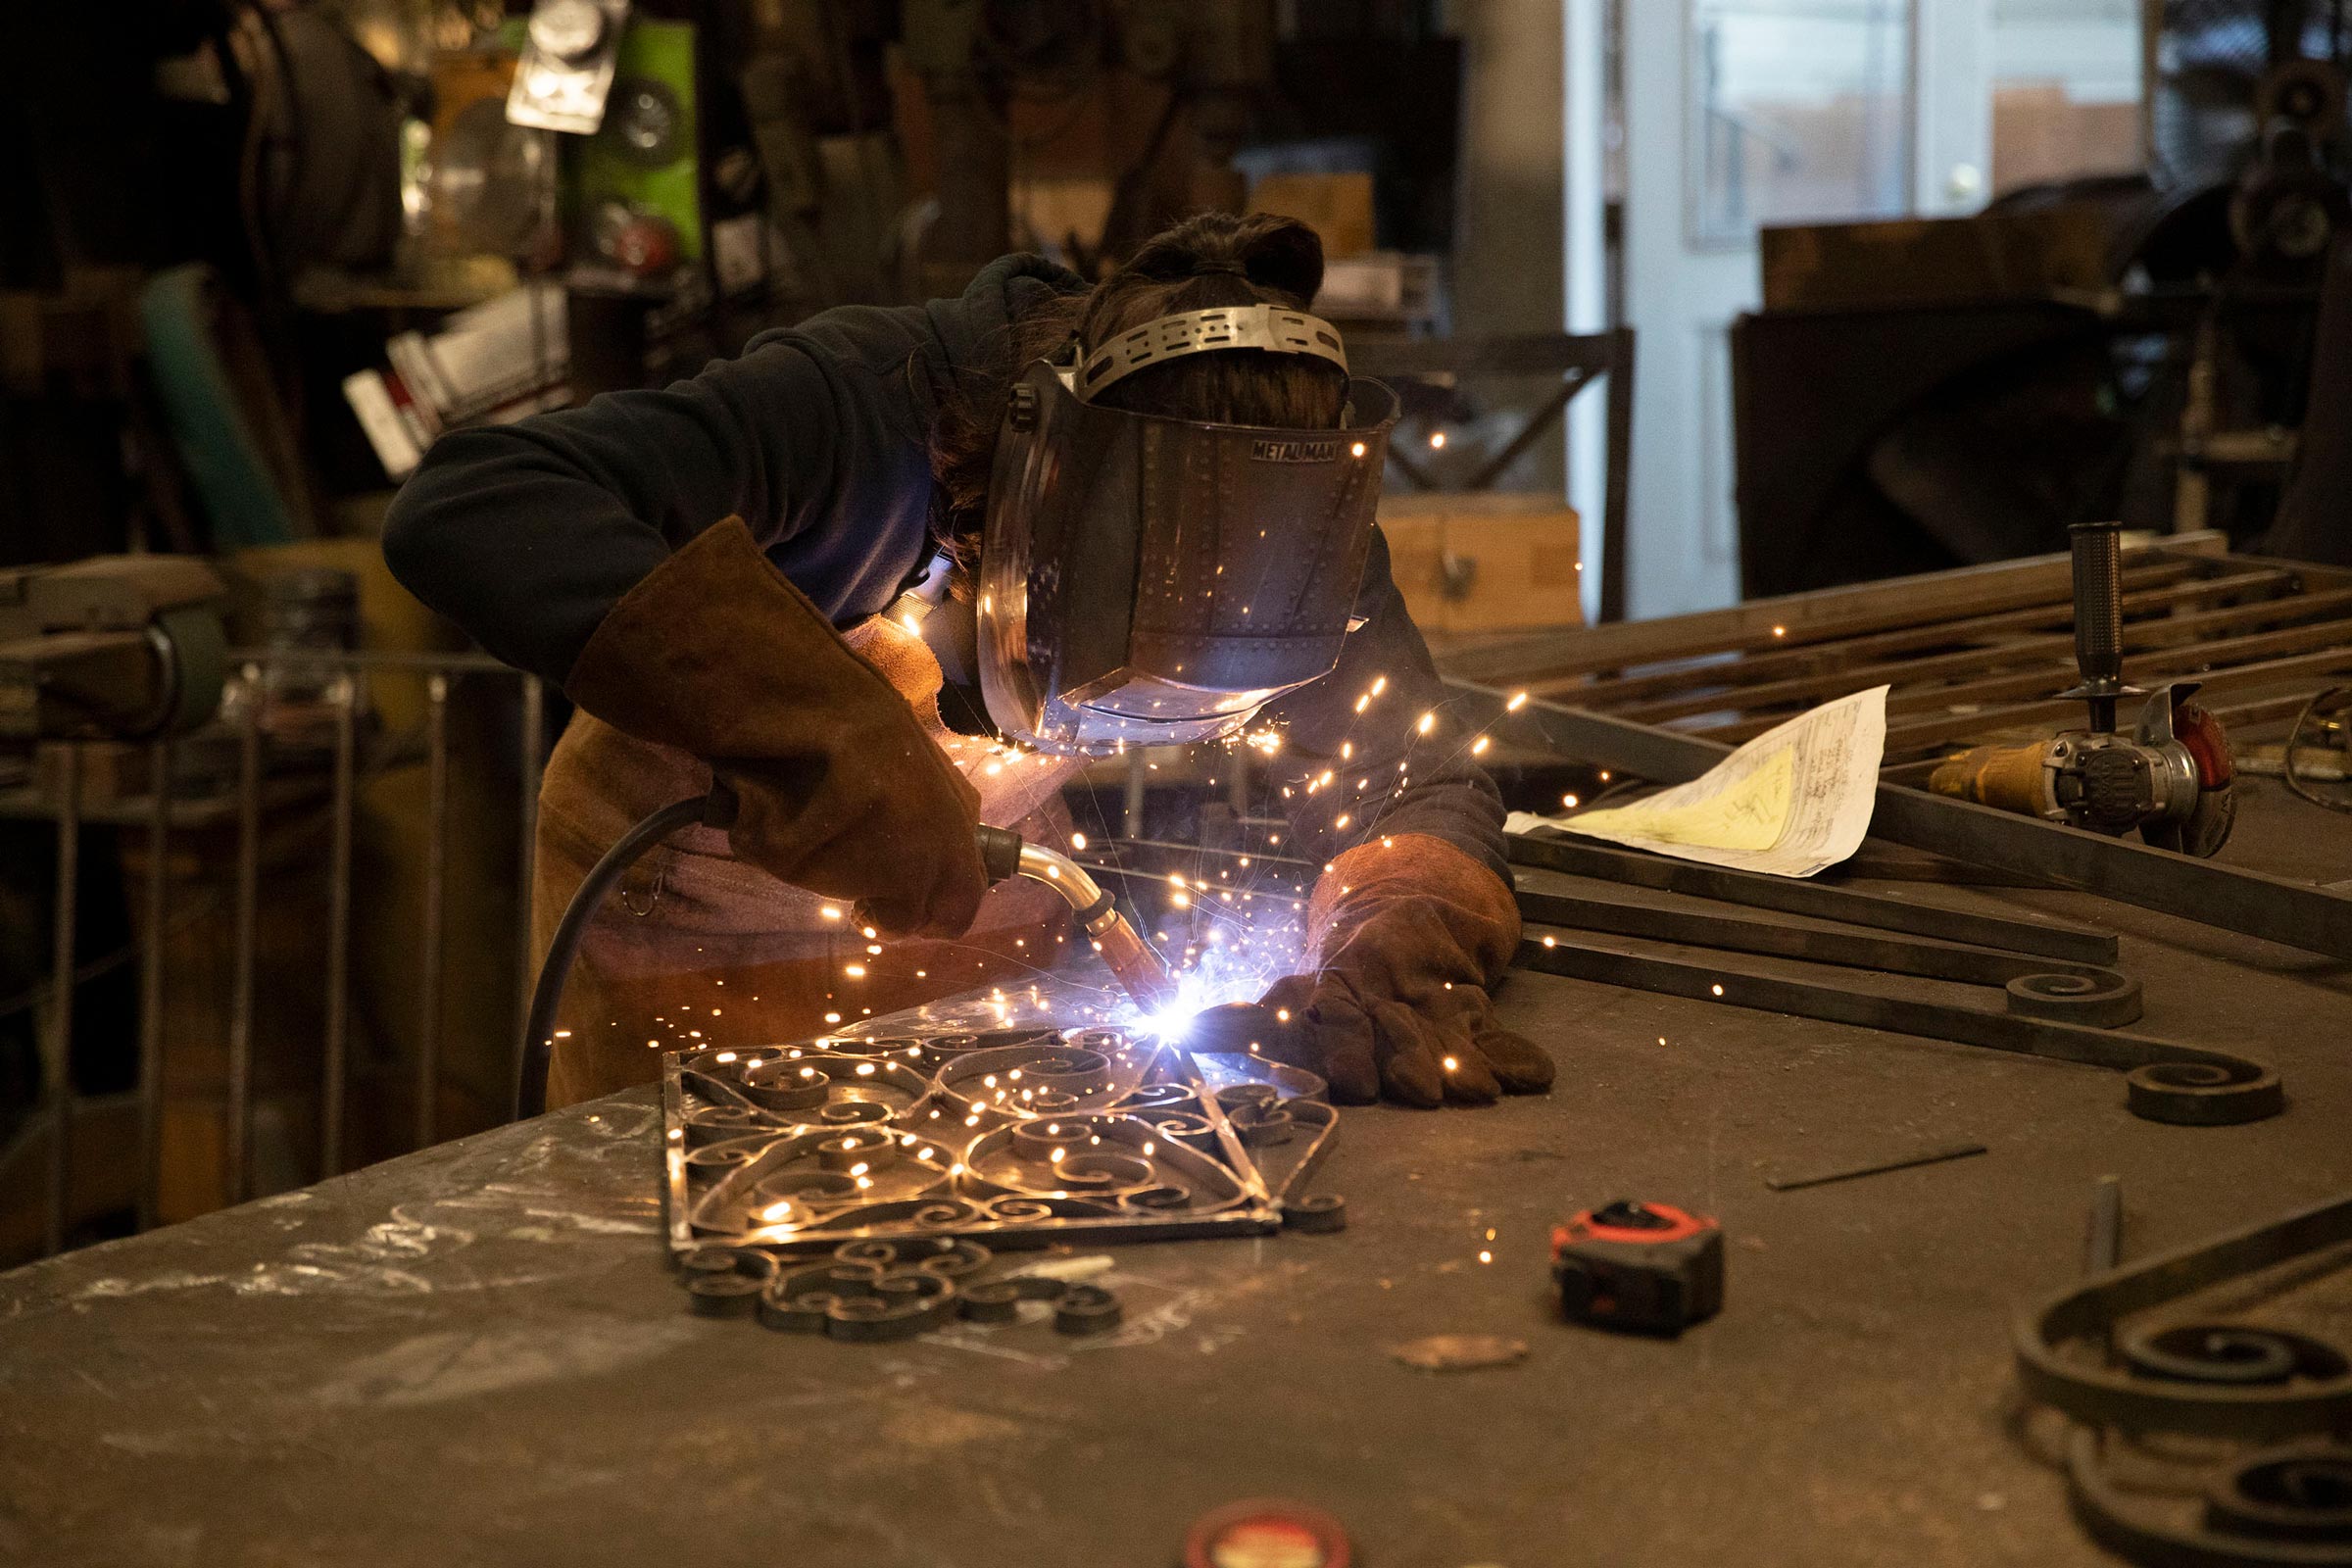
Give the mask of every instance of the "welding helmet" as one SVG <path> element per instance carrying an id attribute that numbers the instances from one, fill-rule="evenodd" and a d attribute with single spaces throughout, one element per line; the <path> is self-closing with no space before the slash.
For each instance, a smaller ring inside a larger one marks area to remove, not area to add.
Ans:
<path id="1" fill-rule="evenodd" d="M 1234 734 L 1268 701 L 1327 674 L 1337 663 L 1361 583 L 1396 398 L 1377 381 L 1350 379 L 1339 428 L 1260 428 L 1128 412 L 1099 403 L 1100 394 L 1133 372 L 1188 354 L 1247 350 L 1315 356 L 1347 368 L 1339 333 L 1317 318 L 1262 304 L 1163 316 L 1087 352 L 1079 346 L 1026 368 L 1012 388 L 995 458 L 980 564 L 977 664 L 989 719 L 1009 739 L 1047 751 L 1097 756 L 1129 745 L 1182 744 Z"/>

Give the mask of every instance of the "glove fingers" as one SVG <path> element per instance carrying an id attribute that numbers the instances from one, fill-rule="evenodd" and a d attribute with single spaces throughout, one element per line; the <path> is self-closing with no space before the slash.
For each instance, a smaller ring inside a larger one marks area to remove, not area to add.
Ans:
<path id="1" fill-rule="evenodd" d="M 1324 1075 L 1323 1051 L 1307 1018 L 1315 984 L 1312 976 L 1293 975 L 1278 979 L 1250 1008 L 1219 1007 L 1207 1009 L 1195 1020 L 1191 1042 L 1196 1051 L 1238 1053 L 1251 1051 L 1262 1057 Z"/>
<path id="2" fill-rule="evenodd" d="M 1502 1093 L 1529 1094 L 1545 1092 L 1554 1080 L 1554 1065 L 1548 1054 L 1524 1037 L 1497 1024 L 1491 996 L 1482 988 L 1457 988 L 1446 998 L 1458 1007 L 1458 1032 L 1470 1042 L 1472 1053 L 1482 1058 Z"/>
<path id="3" fill-rule="evenodd" d="M 1411 1008 L 1384 999 L 1372 1002 L 1369 1008 L 1378 1040 L 1381 1085 L 1389 1100 L 1417 1108 L 1434 1108 L 1447 1099 L 1447 1073 L 1442 1064 L 1443 1050 L 1435 1033 Z"/>
<path id="4" fill-rule="evenodd" d="M 1478 1105 L 1494 1103 L 1503 1092 L 1494 1072 L 1490 1061 L 1471 1041 L 1468 1031 L 1448 1029 L 1439 1032 L 1443 1054 L 1441 1062 L 1451 1061 L 1453 1065 L 1445 1069 L 1445 1082 L 1447 1101 L 1452 1103 Z"/>
<path id="5" fill-rule="evenodd" d="M 1332 1101 L 1344 1103 L 1370 1103 L 1379 1100 L 1384 1080 L 1377 1056 L 1375 1023 L 1345 985 L 1329 984 L 1318 987 L 1304 1014 L 1294 1012 L 1294 1018 L 1303 1023 L 1317 1060 L 1308 1065 L 1326 1079 Z"/>
<path id="6" fill-rule="evenodd" d="M 1419 1010 L 1441 1047 L 1442 1057 L 1452 1059 L 1456 1065 L 1446 1070 L 1447 1099 L 1454 1103 L 1490 1104 L 1505 1092 L 1519 1093 L 1503 1077 L 1505 1062 L 1517 1062 L 1508 1051 L 1500 1060 L 1482 1050 L 1487 1037 L 1494 1032 L 1492 1004 L 1485 991 L 1477 986 L 1457 985 L 1445 990 Z"/>
<path id="7" fill-rule="evenodd" d="M 1493 1068 L 1494 1075 L 1504 1092 L 1516 1095 L 1545 1093 L 1553 1084 L 1556 1066 L 1547 1053 L 1519 1034 L 1494 1025 L 1491 1019 L 1477 1037 L 1477 1049 Z"/>

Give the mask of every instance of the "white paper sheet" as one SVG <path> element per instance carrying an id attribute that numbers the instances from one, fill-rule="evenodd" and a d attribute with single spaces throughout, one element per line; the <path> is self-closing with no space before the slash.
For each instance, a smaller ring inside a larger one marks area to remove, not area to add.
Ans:
<path id="1" fill-rule="evenodd" d="M 1544 825 L 1687 859 L 1793 877 L 1808 877 L 1852 856 L 1869 828 L 1885 743 L 1886 686 L 1882 685 L 1821 706 L 1747 742 L 1703 776 L 1626 806 L 1556 817 L 1511 812 L 1505 828 L 1517 833 Z"/>

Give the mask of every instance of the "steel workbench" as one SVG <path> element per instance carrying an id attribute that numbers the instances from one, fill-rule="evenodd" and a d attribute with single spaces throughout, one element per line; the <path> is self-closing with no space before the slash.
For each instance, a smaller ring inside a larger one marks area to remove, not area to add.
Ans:
<path id="1" fill-rule="evenodd" d="M 2352 967 L 2070 894 L 1909 883 L 1914 897 L 2063 913 L 2123 932 L 2123 967 L 2146 983 L 2144 1031 L 2264 1054 L 2286 1072 L 2286 1113 L 2243 1127 L 2177 1128 L 2132 1119 L 2113 1073 L 1527 974 L 1505 988 L 1503 1014 L 1559 1057 L 1556 1092 L 1479 1112 L 1350 1111 L 1317 1186 L 1349 1198 L 1345 1234 L 1131 1247 L 1116 1257 L 1129 1322 L 1110 1338 L 1071 1342 L 1030 1323 L 866 1348 L 689 1316 L 659 1244 L 655 1098 L 643 1089 L 354 1173 L 329 1183 L 0 1276 L 0 1560 L 66 1565 L 790 1562 L 797 1568 L 1155 1568 L 1173 1561 L 1189 1519 L 1237 1497 L 1287 1494 L 1341 1516 L 1370 1568 L 1622 1563 L 2065 1565 L 2105 1561 L 2068 1520 L 2061 1478 L 2019 1442 L 2006 1335 L 2012 1307 L 2078 1271 L 2092 1178 L 2123 1177 L 2131 1253 L 2185 1243 L 2352 1185 Z M 1550 1322 L 1544 1296 L 1548 1226 L 1568 1210 L 1632 1194 L 1717 1212 L 1732 1236 L 1728 1309 L 1676 1342 L 1610 1337 Z M 2251 780 L 2230 859 L 2322 882 L 2352 878 L 2352 828 Z M 1990 1145 L 1988 1155 L 1802 1192 L 1767 1192 L 1761 1172 L 1965 1138 Z M 1385 1348 L 1432 1333 L 1499 1333 L 1530 1344 L 1518 1366 L 1439 1377 L 1406 1369 Z"/>

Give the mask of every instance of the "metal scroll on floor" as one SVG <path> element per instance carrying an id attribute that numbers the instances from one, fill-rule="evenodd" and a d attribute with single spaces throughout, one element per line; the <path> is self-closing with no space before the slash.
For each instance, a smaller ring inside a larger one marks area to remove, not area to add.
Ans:
<path id="1" fill-rule="evenodd" d="M 2290 1304 L 2296 1294 L 2340 1271 L 2343 1247 L 2352 1241 L 2352 1195 L 2335 1198 L 2209 1241 L 2134 1262 L 2123 1262 L 2121 1192 L 2109 1178 L 2095 1191 L 2088 1252 L 2090 1278 L 2026 1305 L 2012 1327 L 2012 1353 L 2034 1423 L 2064 1417 L 2057 1443 L 2077 1517 L 2095 1540 L 2130 1560 L 2156 1568 L 2272 1565 L 2301 1568 L 2352 1565 L 2352 1363 L 2343 1347 L 2325 1338 L 2328 1309 L 2297 1314 Z"/>

